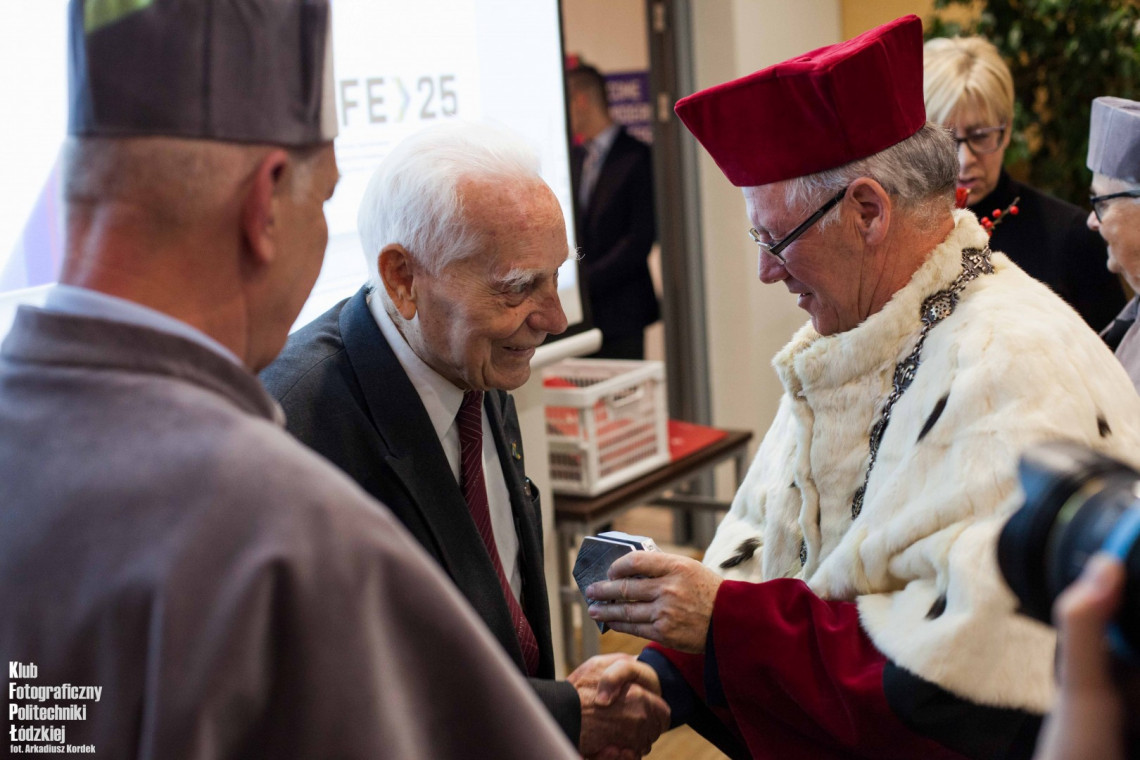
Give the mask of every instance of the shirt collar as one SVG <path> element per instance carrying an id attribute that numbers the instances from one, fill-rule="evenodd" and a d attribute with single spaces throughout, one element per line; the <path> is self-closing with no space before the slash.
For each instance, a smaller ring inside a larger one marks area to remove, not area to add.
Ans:
<path id="1" fill-rule="evenodd" d="M 613 123 L 591 140 L 591 149 L 597 152 L 599 155 L 604 157 L 609 151 L 620 129 L 620 124 Z"/>
<path id="2" fill-rule="evenodd" d="M 463 391 L 433 369 L 414 352 L 385 309 L 383 298 L 374 291 L 369 293 L 367 300 L 370 312 L 419 396 L 428 414 L 438 438 L 443 439 L 455 421 L 463 398 Z"/>
<path id="3" fill-rule="evenodd" d="M 244 363 L 228 348 L 205 333 L 180 320 L 144 305 L 84 287 L 62 284 L 56 284 L 49 289 L 46 298 L 44 308 L 51 311 L 76 316 L 90 317 L 134 325 L 176 335 L 196 343 L 243 367 Z"/>
<path id="4" fill-rule="evenodd" d="M 1134 296 L 1126 305 L 1116 319 L 1121 320 L 1136 321 L 1140 315 L 1140 296 Z"/>

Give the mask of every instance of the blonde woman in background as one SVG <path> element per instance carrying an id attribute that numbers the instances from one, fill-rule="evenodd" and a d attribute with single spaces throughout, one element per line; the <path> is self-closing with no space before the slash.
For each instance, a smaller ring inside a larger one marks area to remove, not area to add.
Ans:
<path id="1" fill-rule="evenodd" d="M 1012 73 L 993 44 L 979 37 L 929 39 L 924 46 L 924 96 L 928 120 L 943 124 L 954 133 L 958 150 L 958 188 L 968 190 L 967 207 L 991 225 L 991 249 L 1003 252 L 1030 275 L 1048 285 L 1078 311 L 1089 325 L 1098 331 L 1109 324 L 1123 306 L 1125 298 L 1119 281 L 1106 268 L 1107 253 L 1103 241 L 1085 225 L 1087 211 L 1014 180 L 1003 168 L 1004 154 L 1010 142 L 1014 105 Z"/>

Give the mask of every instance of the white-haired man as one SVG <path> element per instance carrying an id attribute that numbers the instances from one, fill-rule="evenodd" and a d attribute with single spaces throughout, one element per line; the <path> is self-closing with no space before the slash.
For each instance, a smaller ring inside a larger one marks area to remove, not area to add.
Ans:
<path id="1" fill-rule="evenodd" d="M 558 269 L 570 254 L 563 215 L 556 197 L 539 175 L 537 157 L 508 132 L 480 125 L 455 123 L 427 129 L 400 142 L 378 167 L 361 202 L 358 224 L 371 275 L 369 284 L 293 335 L 278 360 L 261 374 L 264 382 L 285 408 L 290 432 L 340 467 L 390 507 L 453 580 L 583 754 L 591 755 L 613 745 L 643 753 L 665 726 L 667 711 L 658 696 L 636 686 L 625 700 L 604 709 L 594 703 L 594 677 L 555 682 L 537 491 L 526 477 L 517 417 L 508 393 L 529 379 L 531 357 L 547 335 L 561 333 L 568 325 L 557 294 Z"/>
<path id="2" fill-rule="evenodd" d="M 1093 172 L 1090 200 L 1093 210 L 1087 217 L 1088 227 L 1099 233 L 1108 245 L 1108 268 L 1125 280 L 1135 292 L 1140 286 L 1140 205 L 1137 201 L 1140 197 L 1140 103 L 1128 99 L 1104 96 L 1096 98 L 1092 104 L 1087 166 Z M 1140 308 L 1140 296 L 1133 298 L 1102 334 L 1128 372 L 1136 387 L 1140 389 L 1140 323 L 1137 319 Z"/>
<path id="3" fill-rule="evenodd" d="M 995 557 L 997 532 L 1019 501 L 1015 466 L 1023 448 L 1043 440 L 1066 438 L 1127 457 L 1140 445 L 1140 400 L 1117 362 L 1071 307 L 987 245 L 988 236 L 971 212 L 953 209 L 957 163 L 951 134 L 926 121 L 922 98 L 922 24 L 912 15 L 861 35 L 691 96 L 676 104 L 678 114 L 743 194 L 760 254 L 760 279 L 787 287 L 811 319 L 773 360 L 786 394 L 747 475 L 702 564 L 668 554 L 636 552 L 613 563 L 609 578 L 586 592 L 614 604 L 593 606 L 590 616 L 667 645 L 646 650 L 675 716 L 719 731 L 740 754 L 758 758 L 1028 758 L 1042 717 L 1053 700 L 1054 637 L 1050 628 L 1019 614 L 1017 600 L 1001 580 Z"/>
<path id="4" fill-rule="evenodd" d="M 22 308 L 0 352 L 0 656 L 9 665 L 10 744 L 23 753 L 53 751 L 113 758 L 470 758 L 474 746 L 487 757 L 574 757 L 573 749 L 450 583 L 385 508 L 282 430 L 279 410 L 253 374 L 276 356 L 319 271 L 327 238 L 323 207 L 337 183 L 328 0 L 125 3 L 73 0 L 70 8 L 71 124 L 65 156 L 66 256 L 60 281 L 42 309 Z"/>

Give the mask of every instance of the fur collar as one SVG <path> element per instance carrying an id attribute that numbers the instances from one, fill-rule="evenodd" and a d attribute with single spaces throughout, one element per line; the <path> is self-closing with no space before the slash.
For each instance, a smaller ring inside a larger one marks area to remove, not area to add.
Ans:
<path id="1" fill-rule="evenodd" d="M 795 396 L 803 390 L 836 388 L 856 378 L 869 374 L 885 364 L 893 364 L 912 348 L 916 332 L 917 318 L 923 301 L 932 294 L 948 286 L 961 272 L 961 251 L 967 247 L 984 248 L 988 241 L 988 236 L 972 214 L 964 210 L 954 210 L 955 227 L 943 242 L 934 248 L 906 286 L 894 294 L 882 309 L 851 330 L 823 337 L 808 323 L 795 334 L 792 339 L 773 359 L 773 365 L 786 389 Z"/>

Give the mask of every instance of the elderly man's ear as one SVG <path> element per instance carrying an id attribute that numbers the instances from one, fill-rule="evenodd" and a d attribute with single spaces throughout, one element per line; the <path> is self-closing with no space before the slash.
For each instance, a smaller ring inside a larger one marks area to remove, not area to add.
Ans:
<path id="1" fill-rule="evenodd" d="M 273 261 L 277 254 L 278 211 L 276 202 L 281 192 L 286 191 L 284 175 L 290 159 L 286 151 L 273 148 L 258 164 L 241 208 L 241 224 L 251 259 L 248 263 L 258 267 Z"/>
<path id="2" fill-rule="evenodd" d="M 851 184 L 847 199 L 854 201 L 858 207 L 857 226 L 867 245 L 880 245 L 885 239 L 890 225 L 892 208 L 889 195 L 876 180 L 864 177 L 856 180 Z"/>
<path id="3" fill-rule="evenodd" d="M 383 284 L 390 299 L 402 317 L 410 321 L 416 314 L 415 289 L 415 263 L 408 251 L 398 244 L 390 244 L 381 249 L 378 259 L 378 271 Z"/>

